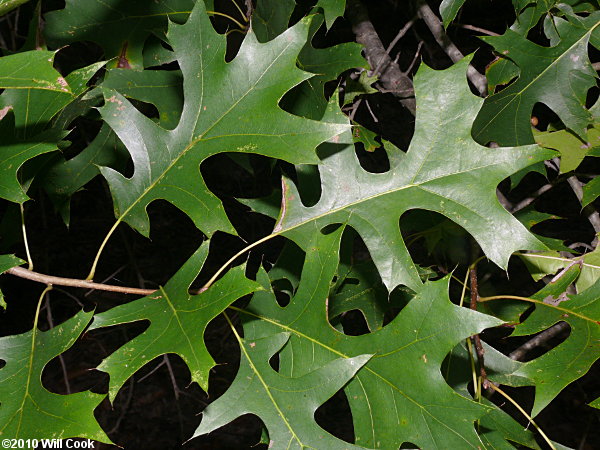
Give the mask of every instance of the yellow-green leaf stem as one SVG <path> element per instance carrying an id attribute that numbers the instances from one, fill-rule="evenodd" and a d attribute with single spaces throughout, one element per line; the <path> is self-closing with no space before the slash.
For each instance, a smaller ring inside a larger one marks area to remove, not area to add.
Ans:
<path id="1" fill-rule="evenodd" d="M 500 394 L 516 407 L 519 412 L 533 425 L 540 434 L 544 440 L 549 446 L 552 450 L 556 450 L 556 448 L 552 442 L 543 431 L 535 422 L 533 418 L 511 397 L 500 388 L 490 381 L 490 386 L 492 389 Z"/>

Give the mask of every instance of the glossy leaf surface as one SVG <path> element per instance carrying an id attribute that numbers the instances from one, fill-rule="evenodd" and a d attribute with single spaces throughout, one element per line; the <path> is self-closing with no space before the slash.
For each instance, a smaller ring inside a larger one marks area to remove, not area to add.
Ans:
<path id="1" fill-rule="evenodd" d="M 269 434 L 269 447 L 293 449 L 315 448 L 342 449 L 359 448 L 336 438 L 318 426 L 313 417 L 316 409 L 346 384 L 369 359 L 371 355 L 363 355 L 352 358 L 340 358 L 301 376 L 292 378 L 278 373 L 269 365 L 269 361 L 285 344 L 289 337 L 286 332 L 265 338 L 253 340 L 244 339 L 241 343 L 242 356 L 238 374 L 226 393 L 206 408 L 202 414 L 203 418 L 193 437 L 208 433 L 228 423 L 241 415 L 252 413 L 261 418 Z"/>
<path id="2" fill-rule="evenodd" d="M 202 232 L 210 234 L 217 230 L 235 233 L 220 202 L 206 187 L 200 175 L 200 162 L 219 151 L 256 153 L 279 158 L 295 163 L 317 162 L 314 147 L 349 128 L 339 117 L 336 123 L 317 122 L 291 115 L 279 108 L 278 101 L 287 90 L 310 76 L 295 67 L 296 58 L 306 39 L 308 28 L 306 19 L 268 43 L 260 44 L 251 32 L 247 35 L 236 58 L 229 63 L 225 62 L 225 37 L 215 33 L 205 12 L 203 2 L 198 2 L 186 25 L 171 25 L 167 38 L 178 58 L 184 81 L 184 105 L 180 121 L 174 130 L 168 132 L 144 116 L 119 94 L 111 90 L 106 90 L 106 104 L 101 110 L 103 117 L 127 147 L 133 158 L 134 174 L 130 179 L 111 169 L 101 168 L 111 188 L 118 220 L 123 220 L 145 235 L 150 231 L 145 207 L 155 199 L 165 199 L 186 212 Z"/>
<path id="3" fill-rule="evenodd" d="M 500 92 L 487 98 L 474 124 L 473 136 L 480 142 L 485 143 L 493 141 L 503 145 L 518 145 L 529 144 L 534 142 L 529 122 L 535 102 L 542 102 L 552 109 L 568 127 L 580 136 L 584 135 L 585 128 L 591 121 L 591 113 L 584 107 L 588 90 L 595 85 L 597 76 L 590 63 L 587 53 L 587 47 L 591 36 L 600 24 L 600 10 L 583 19 L 572 22 L 564 21 L 560 31 L 562 39 L 556 46 L 547 48 L 533 43 L 512 30 L 507 30 L 503 36 L 482 37 L 484 41 L 492 45 L 497 52 L 509 58 L 519 66 L 519 77 L 514 83 Z M 566 79 L 569 89 L 562 88 Z"/>
<path id="4" fill-rule="evenodd" d="M 0 434 L 15 439 L 38 439 L 46 437 L 58 436 L 62 438 L 81 437 L 107 443 L 112 443 L 94 418 L 93 411 L 105 396 L 88 391 L 65 395 L 61 395 L 50 392 L 41 383 L 42 372 L 49 361 L 69 348 L 79 336 L 91 319 L 93 312 L 80 312 L 76 316 L 46 332 L 35 329 L 26 333 L 0 338 L 0 358 L 7 363 L 0 371 Z"/>
<path id="5" fill-rule="evenodd" d="M 327 300 L 330 283 L 338 264 L 339 241 L 342 229 L 323 236 L 316 228 L 313 233 L 312 250 L 307 254 L 299 287 L 290 304 L 283 308 L 278 305 L 269 287 L 268 277 L 259 273 L 258 281 L 267 289 L 255 294 L 247 308 L 240 310 L 244 323 L 245 340 L 250 341 L 282 332 L 291 333 L 289 341 L 280 354 L 280 373 L 290 377 L 299 377 L 339 357 L 349 358 L 361 355 L 368 347 L 375 355 L 349 384 L 345 390 L 353 414 L 356 444 L 366 447 L 397 448 L 404 442 L 410 442 L 420 447 L 435 448 L 443 441 L 448 448 L 475 448 L 481 444 L 472 423 L 488 409 L 457 395 L 441 377 L 440 366 L 447 353 L 461 340 L 483 328 L 500 324 L 499 320 L 450 304 L 447 294 L 448 278 L 426 283 L 421 291 L 398 315 L 393 321 L 379 331 L 361 336 L 348 336 L 337 331 L 328 323 Z M 410 370 L 397 370 L 398 367 L 410 367 Z"/>
<path id="6" fill-rule="evenodd" d="M 322 195 L 317 204 L 310 207 L 303 206 L 296 188 L 290 181 L 285 181 L 284 206 L 274 230 L 296 241 L 301 247 L 306 248 L 307 231 L 334 223 L 347 223 L 360 234 L 368 248 L 385 284 L 389 290 L 402 283 L 414 290 L 420 289 L 421 280 L 403 241 L 398 224 L 399 217 L 406 211 L 419 208 L 435 211 L 448 217 L 471 233 L 491 260 L 505 268 L 511 253 L 520 248 L 543 248 L 541 244 L 499 204 L 495 194 L 497 184 L 511 174 L 536 162 L 552 156 L 552 152 L 540 149 L 536 146 L 488 149 L 477 144 L 471 138 L 471 124 L 482 101 L 470 93 L 465 77 L 468 59 L 444 71 L 436 71 L 422 66 L 414 80 L 418 109 L 415 133 L 407 154 L 398 152 L 390 156 L 390 171 L 375 175 L 362 169 L 351 145 L 328 144 L 320 168 Z M 343 139 L 345 143 L 352 142 L 348 132 Z M 449 84 L 456 86 L 452 92 L 444 88 Z"/>
<path id="7" fill-rule="evenodd" d="M 46 14 L 45 38 L 52 45 L 58 47 L 77 41 L 91 41 L 100 45 L 104 51 L 105 59 L 118 58 L 113 64 L 118 67 L 132 67 L 141 68 L 143 63 L 142 51 L 145 40 L 154 31 L 167 29 L 167 19 L 180 23 L 185 21 L 194 6 L 194 0 L 165 0 L 158 2 L 123 1 L 117 0 L 68 0 L 64 9 Z"/>
<path id="8" fill-rule="evenodd" d="M 205 245 L 200 247 L 164 287 L 160 288 L 156 293 L 96 315 L 90 329 L 95 329 L 143 320 L 149 320 L 150 326 L 143 333 L 133 339 L 106 358 L 98 368 L 110 374 L 109 397 L 112 401 L 121 387 L 136 371 L 156 357 L 168 353 L 178 354 L 187 364 L 190 369 L 192 381 L 197 383 L 207 391 L 209 371 L 215 364 L 204 343 L 204 332 L 209 322 L 223 311 L 237 299 L 256 290 L 260 285 L 245 278 L 242 266 L 232 270 L 207 291 L 196 295 L 189 295 L 188 290 L 190 285 L 199 273 L 208 251 Z"/>

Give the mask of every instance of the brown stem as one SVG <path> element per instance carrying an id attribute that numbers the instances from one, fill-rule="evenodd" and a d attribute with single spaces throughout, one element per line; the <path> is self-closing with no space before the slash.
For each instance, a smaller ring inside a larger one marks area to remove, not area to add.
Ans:
<path id="1" fill-rule="evenodd" d="M 419 0 L 417 4 L 419 14 L 431 32 L 436 41 L 454 63 L 460 60 L 465 56 L 456 46 L 448 37 L 444 30 L 440 20 L 431 9 L 425 0 Z M 486 77 L 478 72 L 474 67 L 470 65 L 467 71 L 467 75 L 469 79 L 477 89 L 481 95 L 485 95 L 487 91 L 487 82 Z"/>
<path id="2" fill-rule="evenodd" d="M 479 365 L 480 375 L 484 389 L 489 388 L 489 383 L 485 369 L 484 362 L 484 350 L 479 335 L 475 334 L 471 338 L 475 347 Z M 470 283 L 470 291 L 471 299 L 470 308 L 475 311 L 477 310 L 477 304 L 479 300 L 477 277 L 477 269 L 475 264 L 469 269 Z"/>
<path id="3" fill-rule="evenodd" d="M 352 24 L 352 29 L 356 37 L 356 41 L 365 47 L 365 55 L 370 64 L 373 69 L 380 69 L 380 74 L 379 81 L 385 91 L 390 92 L 399 97 L 400 103 L 414 115 L 416 114 L 416 105 L 412 81 L 405 73 L 401 71 L 397 63 L 393 61 L 386 51 L 373 25 L 370 20 L 366 9 L 360 0 L 348 0 L 347 4 L 346 13 L 348 18 Z"/>
<path id="4" fill-rule="evenodd" d="M 148 295 L 157 291 L 153 289 L 145 289 L 129 287 L 111 285 L 96 283 L 92 281 L 68 278 L 52 276 L 30 271 L 21 267 L 14 267 L 4 272 L 18 277 L 27 279 L 49 285 L 56 285 L 108 291 L 139 295 Z"/>
<path id="5" fill-rule="evenodd" d="M 530 351 L 544 344 L 554 337 L 569 329 L 569 325 L 565 322 L 558 322 L 558 323 L 547 329 L 526 342 L 508 355 L 510 358 L 517 361 L 522 360 L 525 355 Z"/>
<path id="6" fill-rule="evenodd" d="M 600 215 L 591 204 L 582 209 L 582 213 L 585 215 L 592 226 L 596 234 L 600 233 Z M 582 202 L 583 196 L 582 184 L 574 174 L 567 179 L 568 183 L 580 202 Z M 598 239 L 599 238 L 595 237 L 592 242 L 592 246 L 595 248 L 598 244 Z"/>

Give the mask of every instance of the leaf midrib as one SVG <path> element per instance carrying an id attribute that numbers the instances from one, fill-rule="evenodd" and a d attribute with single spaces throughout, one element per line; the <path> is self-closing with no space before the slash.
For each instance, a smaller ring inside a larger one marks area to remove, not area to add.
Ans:
<path id="1" fill-rule="evenodd" d="M 269 318 L 238 307 L 230 306 L 229 308 L 243 314 L 251 316 L 277 326 L 296 335 L 322 347 L 340 357 L 347 359 L 351 358 L 351 356 L 345 354 L 295 329 L 273 320 Z M 434 420 L 462 439 L 470 445 L 469 441 L 457 431 L 451 428 L 446 424 L 428 411 L 426 408 L 400 389 L 393 383 L 383 376 L 366 365 L 362 368 L 369 372 L 396 391 L 405 398 L 418 407 L 421 411 L 425 413 Z M 375 354 L 372 359 L 382 356 Z M 355 377 L 359 378 L 358 373 Z"/>
<path id="2" fill-rule="evenodd" d="M 196 145 L 202 141 L 212 139 L 209 137 L 204 139 L 204 136 L 220 123 L 256 86 L 270 69 L 273 65 L 294 42 L 292 41 L 288 43 L 257 79 L 241 97 L 235 102 L 201 134 L 196 138 L 191 140 L 190 142 L 161 173 L 154 181 L 150 183 L 131 205 L 127 207 L 123 213 L 119 216 L 116 222 L 122 222 L 131 211 L 151 190 L 155 188 L 158 184 L 187 153 Z M 202 102 L 198 106 L 198 114 L 194 123 L 194 127 L 198 122 L 202 106 Z M 170 136 L 179 133 L 179 126 L 171 132 L 167 132 Z M 201 102 L 204 94 L 204 83 L 202 83 Z M 204 70 L 201 70 L 202 80 L 204 80 Z M 202 68 L 203 66 L 203 59 L 200 58 Z"/>
<path id="3" fill-rule="evenodd" d="M 562 59 L 566 55 L 585 38 L 593 32 L 596 27 L 600 25 L 600 22 L 591 27 L 581 38 L 577 40 L 551 64 L 550 64 L 522 89 L 516 93 L 507 95 L 503 98 L 513 97 L 513 99 L 509 100 L 504 107 L 503 107 L 487 122 L 485 126 L 480 129 L 477 135 L 480 136 L 504 110 L 510 106 L 514 100 L 514 98 L 520 98 L 525 91 L 529 89 L 531 85 L 538 81 L 549 69 L 555 67 Z M 487 98 L 494 98 L 492 96 Z"/>

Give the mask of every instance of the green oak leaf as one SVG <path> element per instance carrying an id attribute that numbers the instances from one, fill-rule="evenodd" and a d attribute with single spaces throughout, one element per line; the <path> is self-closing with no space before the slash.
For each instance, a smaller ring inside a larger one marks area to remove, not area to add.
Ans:
<path id="1" fill-rule="evenodd" d="M 102 85 L 103 87 L 113 89 L 126 97 L 150 103 L 157 107 L 159 114 L 159 124 L 166 129 L 173 129 L 179 121 L 183 105 L 182 84 L 182 76 L 180 71 L 115 69 L 110 69 Z"/>
<path id="2" fill-rule="evenodd" d="M 9 114 L 0 119 L 0 136 L 2 136 L 2 141 L 0 144 L 0 197 L 16 203 L 23 203 L 29 199 L 24 190 L 24 188 L 19 181 L 19 170 L 25 162 L 39 155 L 57 150 L 57 144 L 61 137 L 65 137 L 66 133 L 49 130 L 33 137 L 23 140 L 15 136 L 18 132 L 14 124 L 15 118 L 11 111 Z"/>
<path id="3" fill-rule="evenodd" d="M 42 384 L 41 377 L 45 366 L 55 357 L 70 348 L 92 318 L 92 312 L 80 312 L 65 322 L 45 332 L 35 328 L 30 332 L 0 338 L 0 359 L 5 361 L 6 365 L 0 369 L 0 436 L 15 439 L 66 438 L 75 437 L 87 438 L 106 443 L 111 442 L 94 418 L 94 410 L 105 396 L 88 391 L 65 395 L 56 394 L 48 391 Z"/>
<path id="4" fill-rule="evenodd" d="M 241 266 L 231 270 L 208 290 L 196 295 L 190 295 L 187 290 L 198 274 L 207 256 L 208 246 L 203 244 L 166 284 L 153 294 L 95 315 L 90 330 L 132 322 L 146 320 L 150 321 L 149 327 L 141 334 L 130 341 L 103 360 L 98 369 L 110 374 L 109 399 L 113 401 L 122 385 L 140 368 L 158 356 L 168 353 L 178 354 L 187 364 L 191 373 L 191 380 L 198 383 L 206 392 L 208 385 L 209 371 L 215 364 L 204 343 L 204 332 L 210 321 L 222 312 L 237 299 L 254 291 L 260 287 L 257 283 L 247 279 Z"/>
<path id="5" fill-rule="evenodd" d="M 203 2 L 199 1 L 184 26 L 171 23 L 167 37 L 177 56 L 183 74 L 184 104 L 180 121 L 175 129 L 167 131 L 143 115 L 121 95 L 111 90 L 105 90 L 106 105 L 100 110 L 103 118 L 113 129 L 132 155 L 135 172 L 130 179 L 109 168 L 100 168 L 111 188 L 117 220 L 126 222 L 145 236 L 150 232 L 146 206 L 155 199 L 165 199 L 188 214 L 198 228 L 209 235 L 218 230 L 235 233 L 219 200 L 206 187 L 200 175 L 200 163 L 211 155 L 221 152 L 256 153 L 296 163 L 316 163 L 318 159 L 314 151 L 317 145 L 349 129 L 341 113 L 332 123 L 318 122 L 292 115 L 282 110 L 277 104 L 285 92 L 311 76 L 295 67 L 296 58 L 307 38 L 310 19 L 305 19 L 272 41 L 260 44 L 252 32 L 248 33 L 235 59 L 227 64 L 225 60 L 226 37 L 215 33 L 205 12 Z"/>
<path id="6" fill-rule="evenodd" d="M 540 146 L 553 149 L 559 151 L 561 156 L 560 163 L 560 173 L 566 173 L 575 170 L 587 155 L 600 155 L 600 123 L 596 124 L 587 130 L 587 138 L 584 142 L 575 134 L 567 130 L 550 131 L 534 133 L 534 139 Z"/>
<path id="7" fill-rule="evenodd" d="M 517 17 L 510 29 L 521 36 L 526 37 L 529 31 L 538 24 L 542 16 L 544 16 L 544 31 L 550 42 L 550 47 L 559 43 L 561 37 L 559 30 L 563 25 L 564 19 L 555 14 L 562 12 L 557 7 L 563 8 L 569 6 L 564 3 L 569 3 L 579 12 L 586 12 L 590 13 L 597 9 L 597 8 L 590 4 L 579 0 L 549 0 L 531 1 L 527 0 L 523 3 L 513 2 Z M 488 66 L 486 70 L 486 76 L 488 80 L 490 94 L 493 93 L 498 85 L 508 84 L 511 80 L 519 75 L 519 67 L 510 59 L 505 57 L 501 57 Z M 571 17 L 573 17 L 573 8 L 571 11 Z"/>
<path id="8" fill-rule="evenodd" d="M 9 89 L 38 89 L 59 92 L 67 94 L 72 92 L 67 82 L 53 66 L 54 57 L 56 52 L 40 50 L 34 50 L 1 57 L 0 60 L 0 88 Z"/>
<path id="9" fill-rule="evenodd" d="M 527 377 L 535 382 L 536 390 L 535 400 L 532 410 L 532 416 L 536 415 L 550 403 L 568 384 L 585 375 L 595 361 L 600 358 L 600 282 L 597 282 L 579 294 L 570 296 L 549 294 L 543 289 L 531 297 L 536 301 L 535 309 L 522 324 L 518 325 L 511 336 L 524 336 L 540 332 L 560 321 L 566 321 L 572 330 L 566 340 L 543 355 L 521 366 L 515 375 Z M 561 276 L 574 280 L 580 272 L 577 263 Z"/>
<path id="10" fill-rule="evenodd" d="M 326 25 L 328 29 L 332 26 L 334 21 L 339 17 L 343 16 L 346 4 L 346 0 L 319 0 L 315 6 L 316 7 L 324 8 L 323 9 Z"/>
<path id="11" fill-rule="evenodd" d="M 265 42 L 273 39 L 282 33 L 287 29 L 292 14 L 296 5 L 295 0 L 259 0 L 252 14 L 252 28 L 257 38 L 261 42 Z"/>
<path id="12" fill-rule="evenodd" d="M 378 134 L 360 125 L 355 123 L 353 124 L 352 135 L 355 143 L 361 142 L 364 146 L 364 149 L 368 152 L 373 152 L 382 145 L 376 140 Z"/>
<path id="13" fill-rule="evenodd" d="M 559 251 L 554 251 L 535 253 L 519 253 L 518 256 L 523 260 L 533 279 L 537 281 L 547 275 L 555 274 L 561 269 L 568 268 L 575 264 L 581 265 L 581 272 L 576 282 L 577 291 L 581 293 L 597 282 L 600 278 L 600 249 L 596 248 L 595 250 L 584 255 L 574 258 L 567 258 L 560 256 Z"/>
<path id="14" fill-rule="evenodd" d="M 99 133 L 89 145 L 76 156 L 66 161 L 62 157 L 58 157 L 48 165 L 43 176 L 42 184 L 67 225 L 70 223 L 70 197 L 100 172 L 97 166 L 107 166 L 117 170 L 123 170 L 128 159 L 128 152 L 108 125 L 104 124 Z M 147 102 L 156 106 L 159 113 L 159 123 L 166 128 L 173 128 L 178 122 L 182 107 L 181 71 L 166 71 L 150 70 L 140 71 L 128 69 L 110 69 L 102 85 L 117 90 L 129 98 Z M 69 122 L 68 118 L 60 116 L 60 122 Z M 70 74 L 66 80 L 71 81 Z"/>
<path id="15" fill-rule="evenodd" d="M 541 449 L 536 442 L 534 432 L 524 427 L 506 412 L 499 408 L 486 398 L 482 396 L 481 401 L 487 406 L 491 407 L 487 414 L 480 419 L 478 424 L 479 434 L 486 447 L 492 449 L 515 449 L 508 441 L 520 444 L 528 448 Z M 473 375 L 471 361 L 479 360 L 473 347 L 471 357 L 464 341 L 453 349 L 444 362 L 442 371 L 448 383 L 458 392 L 466 398 L 472 398 L 469 388 L 473 381 Z M 511 359 L 482 341 L 485 354 L 485 368 L 489 379 L 497 383 L 499 379 L 511 386 L 527 386 L 531 382 L 527 379 L 512 375 L 523 363 Z"/>
<path id="16" fill-rule="evenodd" d="M 128 153 L 123 145 L 108 125 L 104 124 L 95 138 L 86 148 L 73 158 L 66 160 L 60 155 L 50 163 L 41 178 L 42 185 L 65 223 L 69 226 L 70 220 L 70 207 L 71 197 L 93 178 L 101 173 L 98 166 L 107 166 L 115 168 L 124 168 L 128 158 Z"/>
<path id="17" fill-rule="evenodd" d="M 407 288 L 399 288 L 390 293 L 382 282 L 376 267 L 371 260 L 355 252 L 356 234 L 351 228 L 347 228 L 342 239 L 340 251 L 340 260 L 335 277 L 335 282 L 330 289 L 328 300 L 328 314 L 329 320 L 336 329 L 342 330 L 341 316 L 348 311 L 357 310 L 362 314 L 370 331 L 375 331 L 383 327 L 386 313 L 390 312 L 392 308 L 400 308 L 414 297 L 414 292 Z M 300 279 L 304 257 L 303 252 L 300 258 L 296 256 L 298 266 L 296 288 Z M 269 277 L 274 280 L 273 274 L 278 267 L 276 264 L 269 272 Z"/>
<path id="18" fill-rule="evenodd" d="M 600 409 L 600 397 L 589 403 L 589 406 L 599 409 Z"/>
<path id="19" fill-rule="evenodd" d="M 243 309 L 238 309 L 243 322 L 245 339 L 250 342 L 282 332 L 291 333 L 289 341 L 280 353 L 280 374 L 290 377 L 300 377 L 340 357 L 351 358 L 368 352 L 374 356 L 344 389 L 352 411 L 357 445 L 372 448 L 397 448 L 404 442 L 410 442 L 420 448 L 476 448 L 482 444 L 475 431 L 474 422 L 490 409 L 465 398 L 453 391 L 443 379 L 439 368 L 447 354 L 463 339 L 485 328 L 502 324 L 500 320 L 452 304 L 448 297 L 449 277 L 425 284 L 421 290 L 387 326 L 375 332 L 359 336 L 345 335 L 332 328 L 328 320 L 328 297 L 331 281 L 337 270 L 341 228 L 327 235 L 322 235 L 318 228 L 313 228 L 311 249 L 307 254 L 298 291 L 285 308 L 279 306 L 270 288 L 267 274 L 259 271 L 257 279 L 266 290 L 255 293 L 249 305 Z"/>
<path id="20" fill-rule="evenodd" d="M 584 207 L 588 205 L 597 199 L 600 194 L 600 178 L 598 177 L 588 182 L 583 188 L 582 206 Z"/>
<path id="21" fill-rule="evenodd" d="M 327 106 L 324 91 L 326 82 L 333 80 L 346 70 L 354 68 L 368 68 L 368 63 L 361 54 L 362 46 L 353 42 L 342 43 L 331 47 L 321 48 L 312 47 L 312 41 L 323 22 L 323 15 L 317 15 L 311 22 L 308 41 L 298 56 L 298 66 L 305 71 L 316 75 L 306 80 L 284 98 L 283 105 L 295 114 L 312 119 L 318 120 L 322 118 Z"/>
<path id="22" fill-rule="evenodd" d="M 23 260 L 13 255 L 0 255 L 0 274 L 4 273 L 9 269 L 13 267 L 18 266 L 25 263 Z M 0 289 L 0 309 L 6 309 L 7 305 L 2 291 Z"/>
<path id="23" fill-rule="evenodd" d="M 535 416 L 549 404 L 567 385 L 586 374 L 590 367 L 600 356 L 598 349 L 600 345 L 600 282 L 596 282 L 589 288 L 577 295 L 567 295 L 565 292 L 568 286 L 580 276 L 579 264 L 574 264 L 560 274 L 551 282 L 531 297 L 536 309 L 521 323 L 517 325 L 511 336 L 525 336 L 539 333 L 561 321 L 567 322 L 571 328 L 569 336 L 566 340 L 546 353 L 526 363 L 513 363 L 512 369 L 505 372 L 501 376 L 489 377 L 496 381 L 515 386 L 532 385 L 536 387 L 534 404 L 531 415 Z M 496 300 L 493 302 L 501 302 L 506 300 Z M 524 384 L 523 379 L 529 379 Z"/>
<path id="24" fill-rule="evenodd" d="M 418 107 L 415 132 L 408 152 L 389 153 L 390 171 L 383 173 L 369 173 L 362 169 L 355 154 L 351 134 L 347 133 L 336 143 L 323 144 L 322 149 L 324 158 L 319 166 L 322 188 L 321 198 L 314 206 L 304 207 L 294 183 L 284 179 L 284 201 L 274 232 L 288 237 L 306 250 L 306 236 L 310 236 L 315 225 L 320 229 L 329 224 L 344 223 L 354 228 L 362 237 L 389 291 L 401 283 L 418 292 L 422 282 L 403 241 L 398 222 L 404 212 L 413 209 L 426 209 L 445 215 L 472 234 L 490 259 L 505 268 L 511 254 L 521 248 L 546 248 L 501 206 L 496 197 L 496 187 L 504 178 L 533 163 L 552 157 L 554 153 L 535 146 L 493 149 L 480 146 L 471 137 L 471 124 L 483 100 L 471 94 L 465 76 L 469 57 L 444 71 L 436 71 L 422 65 L 415 77 L 415 88 Z"/>
<path id="25" fill-rule="evenodd" d="M 450 23 L 454 20 L 458 12 L 465 2 L 465 0 L 443 0 L 439 7 L 441 18 L 442 16 L 444 28 L 447 28 Z"/>
<path id="26" fill-rule="evenodd" d="M 123 1 L 119 0 L 67 0 L 65 9 L 50 12 L 45 15 L 44 35 L 48 44 L 54 47 L 61 47 L 74 42 L 83 41 L 93 41 L 103 48 L 106 59 L 114 58 L 113 67 L 143 68 L 142 52 L 145 40 L 155 31 L 166 29 L 168 20 L 180 23 L 185 21 L 194 5 L 194 0 L 164 0 L 156 2 Z"/>
<path id="27" fill-rule="evenodd" d="M 60 128 L 45 130 L 52 119 L 56 117 L 69 105 L 74 104 L 87 89 L 87 82 L 105 63 L 100 62 L 74 71 L 64 78 L 60 77 L 61 90 L 41 89 L 32 84 L 22 86 L 18 88 L 0 83 L 0 87 L 7 87 L 0 97 L 0 118 L 0 131 L 3 137 L 0 166 L 0 171 L 3 175 L 0 185 L 0 196 L 11 201 L 22 203 L 29 198 L 25 195 L 26 188 L 19 181 L 17 172 L 25 162 L 41 154 L 57 150 L 60 139 L 66 135 Z M 49 58 L 47 62 L 51 78 L 58 74 L 52 67 L 53 52 L 31 52 L 34 62 L 40 53 Z M 0 63 L 6 58 L 0 58 Z"/>
<path id="28" fill-rule="evenodd" d="M 351 358 L 339 358 L 301 376 L 292 378 L 279 374 L 270 366 L 269 361 L 286 343 L 289 337 L 289 333 L 281 333 L 261 339 L 239 339 L 242 352 L 240 367 L 236 377 L 227 391 L 202 412 L 202 420 L 193 437 L 206 434 L 245 414 L 255 414 L 261 419 L 267 428 L 269 439 L 269 448 L 302 449 L 306 448 L 339 449 L 360 448 L 340 440 L 321 428 L 314 419 L 314 414 L 318 407 L 331 397 L 351 379 L 369 359 L 372 355 L 362 355 Z"/>
<path id="29" fill-rule="evenodd" d="M 520 145 L 534 143 L 530 122 L 533 106 L 538 102 L 544 103 L 559 116 L 566 126 L 582 137 L 585 133 L 585 128 L 591 121 L 591 114 L 585 107 L 587 91 L 595 85 L 597 76 L 590 63 L 588 56 L 588 43 L 592 34 L 600 25 L 600 10 L 576 22 L 565 22 L 561 29 L 562 40 L 555 46 L 547 48 L 535 44 L 512 30 L 507 30 L 503 36 L 482 37 L 481 39 L 493 46 L 496 52 L 504 55 L 519 66 L 519 77 L 514 83 L 500 92 L 487 98 L 473 125 L 473 136 L 480 142 L 487 143 L 492 141 L 504 145 Z M 569 89 L 564 89 L 564 82 L 568 83 Z"/>
<path id="30" fill-rule="evenodd" d="M 23 260 L 13 255 L 0 255 L 0 274 L 4 273 L 5 272 L 9 269 L 13 267 L 18 266 L 25 263 Z"/>
<path id="31" fill-rule="evenodd" d="M 87 83 L 96 72 L 104 66 L 105 62 L 99 62 L 73 71 L 63 79 L 65 90 L 52 90 L 33 88 L 6 89 L 0 97 L 0 108 L 10 108 L 14 111 L 18 137 L 24 140 L 41 132 L 53 118 L 69 104 L 76 101 L 88 88 Z"/>

